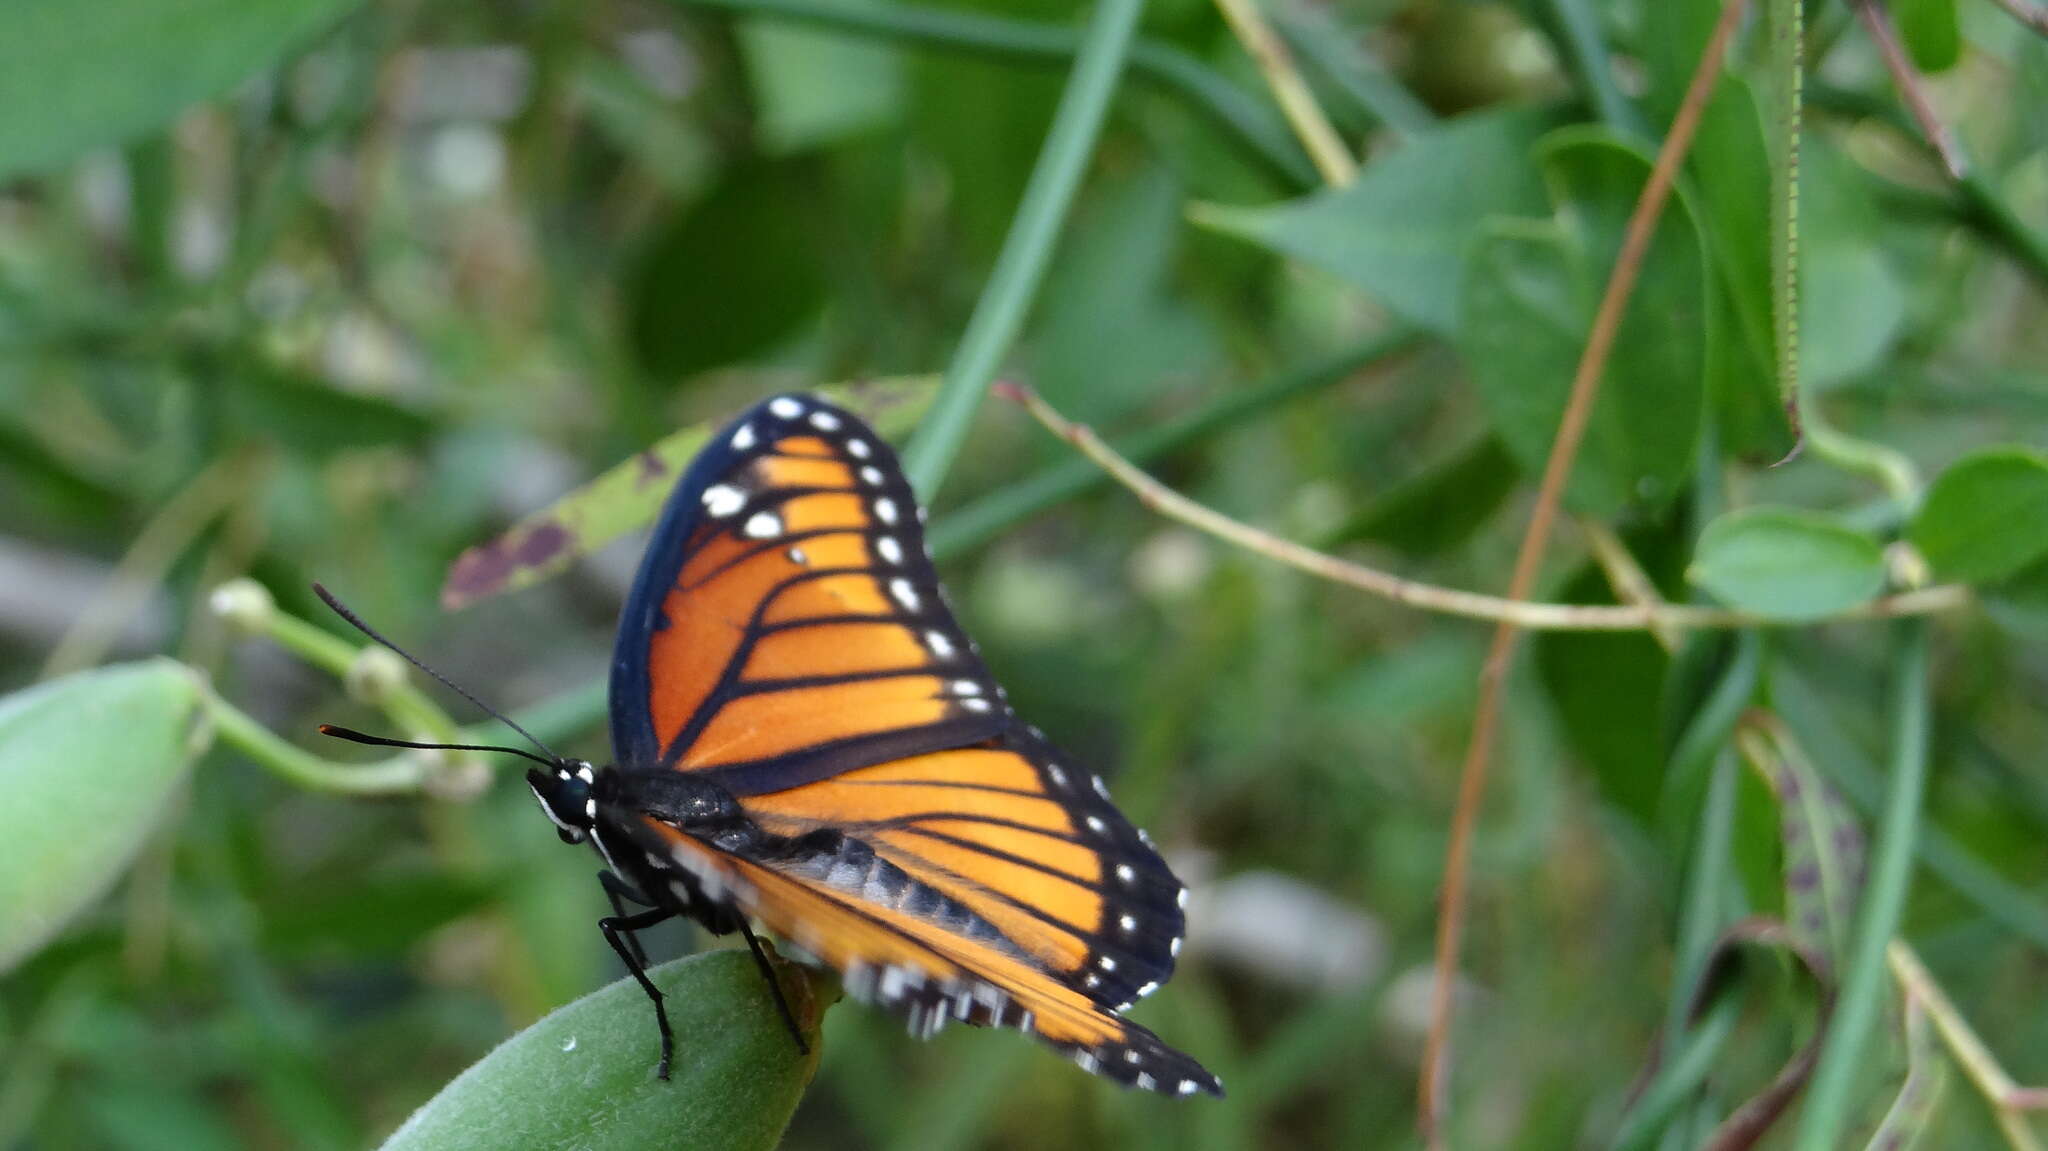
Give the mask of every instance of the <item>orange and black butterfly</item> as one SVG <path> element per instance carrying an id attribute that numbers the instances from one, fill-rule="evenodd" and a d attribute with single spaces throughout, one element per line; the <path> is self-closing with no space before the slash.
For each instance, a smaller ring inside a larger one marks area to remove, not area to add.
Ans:
<path id="1" fill-rule="evenodd" d="M 1168 979 L 1183 941 L 1185 890 L 1149 843 L 1111 804 L 1105 786 L 1018 718 L 950 611 L 923 541 L 922 514 L 890 448 L 853 415 L 807 396 L 783 395 L 757 405 L 712 440 L 680 480 L 653 535 L 619 625 L 610 683 L 613 767 L 549 756 L 527 781 L 566 842 L 591 841 L 612 871 L 601 877 L 618 913 L 599 926 L 656 1006 L 665 1075 L 672 1048 L 668 1021 L 632 933 L 681 915 L 720 935 L 740 930 L 767 971 L 752 925 L 760 925 L 839 973 L 849 994 L 902 1015 L 915 1035 L 930 1036 L 950 1020 L 1022 1029 L 1064 1053 L 1084 1069 L 1139 1088 L 1179 1095 L 1223 1093 L 1217 1077 L 1121 1014 Z M 647 909 L 626 915 L 621 898 Z"/>

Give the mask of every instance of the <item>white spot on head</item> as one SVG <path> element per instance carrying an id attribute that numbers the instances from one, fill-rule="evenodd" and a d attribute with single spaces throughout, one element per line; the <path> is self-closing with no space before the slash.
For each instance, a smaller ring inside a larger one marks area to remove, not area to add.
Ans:
<path id="1" fill-rule="evenodd" d="M 871 453 L 871 447 L 866 441 L 857 438 L 848 440 L 845 446 L 849 454 L 857 459 L 868 459 Z"/>
<path id="2" fill-rule="evenodd" d="M 917 612 L 921 606 L 921 600 L 915 588 L 909 580 L 901 578 L 890 580 L 889 587 L 890 594 L 906 611 Z"/>
<path id="3" fill-rule="evenodd" d="M 764 539 L 771 538 L 781 533 L 783 525 L 779 517 L 771 511 L 760 511 L 751 516 L 745 523 L 742 530 L 746 537 L 756 539 Z"/>
<path id="4" fill-rule="evenodd" d="M 1099 834 L 1103 833 L 1107 831 L 1107 824 L 1099 816 L 1093 815 L 1086 816 L 1086 824 L 1090 830 Z"/>
<path id="5" fill-rule="evenodd" d="M 830 412 L 822 410 L 816 410 L 810 415 L 809 421 L 812 426 L 822 431 L 830 432 L 838 430 L 843 423 L 837 416 Z"/>
<path id="6" fill-rule="evenodd" d="M 967 679 L 959 679 L 952 682 L 951 687 L 954 694 L 961 696 L 973 696 L 981 694 L 982 689 L 980 684 L 975 681 Z"/>
<path id="7" fill-rule="evenodd" d="M 1192 1095 L 1200 1089 L 1197 1082 L 1191 1079 L 1182 1079 L 1175 1090 L 1177 1094 L 1183 1096 Z"/>
<path id="8" fill-rule="evenodd" d="M 793 419 L 800 415 L 803 409 L 802 403 L 791 397 L 785 396 L 774 399 L 769 406 L 769 411 L 776 416 L 783 419 Z"/>
<path id="9" fill-rule="evenodd" d="M 887 498 L 878 498 L 873 505 L 874 512 L 883 523 L 890 525 L 897 524 L 899 517 L 899 512 L 894 502 Z"/>
<path id="10" fill-rule="evenodd" d="M 586 762 L 579 762 L 575 772 L 577 779 L 586 784 L 594 783 L 594 773 L 591 765 Z"/>
<path id="11" fill-rule="evenodd" d="M 1135 930 L 1137 926 L 1137 920 L 1133 915 L 1125 914 L 1119 918 L 1119 925 L 1122 930 L 1126 932 L 1130 932 Z"/>
<path id="12" fill-rule="evenodd" d="M 875 542 L 876 550 L 883 560 L 891 564 L 900 564 L 903 560 L 903 553 L 900 543 L 891 536 L 881 536 Z"/>
<path id="13" fill-rule="evenodd" d="M 739 451 L 745 451 L 750 449 L 757 443 L 757 437 L 751 423 L 744 423 L 736 430 L 730 440 L 730 444 L 733 449 Z"/>
<path id="14" fill-rule="evenodd" d="M 879 486 L 883 483 L 885 478 L 883 474 L 878 468 L 868 465 L 861 468 L 859 472 L 860 478 L 866 483 L 872 486 Z"/>
<path id="15" fill-rule="evenodd" d="M 584 807 L 585 818 L 592 821 L 596 820 L 597 810 L 597 803 L 594 797 L 586 799 Z"/>
<path id="16" fill-rule="evenodd" d="M 942 659 L 947 659 L 956 654 L 956 649 L 951 641 L 943 632 L 932 630 L 925 634 L 925 642 L 934 655 Z"/>
<path id="17" fill-rule="evenodd" d="M 1119 863 L 1116 867 L 1115 872 L 1117 879 L 1121 882 L 1127 884 L 1134 882 L 1136 875 L 1135 871 L 1129 864 Z"/>
<path id="18" fill-rule="evenodd" d="M 718 484 L 706 489 L 702 497 L 703 506 L 711 516 L 722 518 L 732 515 L 743 507 L 746 501 L 745 493 L 732 485 Z"/>

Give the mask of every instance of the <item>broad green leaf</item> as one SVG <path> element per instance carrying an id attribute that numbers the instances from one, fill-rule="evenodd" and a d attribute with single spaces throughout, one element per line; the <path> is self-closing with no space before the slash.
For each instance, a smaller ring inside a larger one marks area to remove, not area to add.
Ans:
<path id="1" fill-rule="evenodd" d="M 1368 541 L 1392 547 L 1413 558 L 1427 558 L 1457 547 L 1485 524 L 1513 488 L 1519 472 L 1497 437 L 1487 435 L 1446 459 L 1428 467 L 1374 499 L 1322 541 L 1325 548 L 1351 542 Z"/>
<path id="2" fill-rule="evenodd" d="M 2013 446 L 1984 449 L 1964 457 L 1935 479 L 1909 527 L 1908 537 L 1941 577 L 1958 580 L 1988 581 L 2010 576 L 2048 553 L 2048 456 L 2028 448 Z"/>
<path id="3" fill-rule="evenodd" d="M 649 976 L 662 991 L 675 1036 L 676 1061 L 667 1082 L 654 1077 L 658 1035 L 649 1001 L 635 981 L 626 978 L 559 1009 L 510 1038 L 423 1104 L 383 1145 L 384 1151 L 535 1151 L 574 1148 L 584 1151 L 641 1151 L 646 1148 L 767 1149 L 775 1147 L 816 1067 L 821 1047 L 822 990 L 804 969 L 777 961 L 791 1006 L 808 1041 L 808 1054 L 799 1053 L 751 956 L 742 948 L 694 955 L 650 969 Z"/>
<path id="4" fill-rule="evenodd" d="M 1907 293 L 1882 243 L 1890 225 L 1874 200 L 1870 177 L 1824 136 L 1810 133 L 1802 139 L 1800 167 L 1798 259 L 1800 275 L 1798 340 L 1799 376 L 1806 388 L 1825 386 L 1879 367 L 1906 316 Z"/>
<path id="5" fill-rule="evenodd" d="M 1597 304 L 1619 248 L 1623 227 L 1650 169 L 1649 159 L 1602 130 L 1564 129 L 1544 140 L 1540 158 L 1558 206 L 1554 220 L 1494 220 L 1482 228 L 1464 284 L 1465 304 L 1459 344 L 1496 434 L 1527 473 L 1539 472 L 1549 455 Z M 1678 492 L 1691 466 L 1703 413 L 1708 304 L 1699 235 L 1683 198 L 1675 196 L 1665 209 L 1623 317 L 1567 492 L 1567 502 L 1579 512 L 1608 518 L 1632 507 L 1661 505 Z"/>
<path id="6" fill-rule="evenodd" d="M 1888 5 L 1899 35 L 1915 65 L 1923 71 L 1933 73 L 1946 71 L 1960 61 L 1962 45 L 1956 0 L 1890 0 Z"/>
<path id="7" fill-rule="evenodd" d="M 1459 118 L 1421 135 L 1367 167 L 1354 184 L 1276 206 L 1245 208 L 1199 205 L 1189 212 L 1194 221 L 1328 271 L 1369 292 L 1401 318 L 1445 335 L 1457 327 L 1461 282 L 1474 229 L 1491 215 L 1535 215 L 1544 209 L 1543 190 L 1529 151 L 1555 118 L 1547 109 L 1509 107 Z"/>
<path id="8" fill-rule="evenodd" d="M 1536 668 L 1570 744 L 1586 764 L 1604 799 L 1647 823 L 1653 816 L 1663 783 L 1660 709 L 1670 658 L 1646 632 L 1550 632 L 1538 637 L 1533 654 Z M 1567 583 L 1557 598 L 1570 603 L 1610 603 L 1615 602 L 1599 569 L 1590 565 Z"/>
<path id="9" fill-rule="evenodd" d="M 1793 442 L 1775 376 L 1772 322 L 1770 164 L 1761 111 L 1753 88 L 1739 76 L 1723 78 L 1702 113 L 1688 165 L 1702 230 L 1718 289 L 1716 296 L 1717 338 L 1709 347 L 1709 392 L 1719 413 L 1719 433 L 1724 451 L 1776 460 L 1791 450 Z"/>
<path id="10" fill-rule="evenodd" d="M 565 570 L 573 560 L 654 521 L 676 480 L 719 425 L 703 421 L 669 435 L 538 512 L 524 518 L 496 539 L 466 550 L 451 567 L 441 590 L 442 605 L 452 611 L 492 596 L 530 586 Z M 922 376 L 889 378 L 821 386 L 818 393 L 869 421 L 884 435 L 896 439 L 912 430 L 931 400 L 938 378 Z"/>
<path id="11" fill-rule="evenodd" d="M 824 30 L 808 29 L 770 19 L 741 21 L 735 31 L 756 102 L 755 133 L 764 154 L 784 155 L 827 144 L 901 120 L 906 87 L 901 54 L 890 46 Z M 872 0 L 832 0 L 855 8 Z"/>
<path id="12" fill-rule="evenodd" d="M 0 5 L 0 179 L 57 168 L 93 149 L 123 143 L 169 122 L 190 105 L 220 96 L 306 43 L 354 6 L 357 0 L 101 0 L 83 5 L 61 0 L 12 0 Z"/>
<path id="13" fill-rule="evenodd" d="M 0 972 L 10 969 L 101 896 L 132 860 L 207 738 L 198 723 L 203 691 L 196 675 L 175 661 L 162 659 L 81 672 L 0 698 L 0 842 Z"/>
<path id="14" fill-rule="evenodd" d="M 823 193 L 807 160 L 771 161 L 752 161 L 727 170 L 708 192 L 656 228 L 626 287 L 627 336 L 640 365 L 648 377 L 667 382 L 764 354 L 821 315 L 827 294 L 821 258 Z"/>
<path id="15" fill-rule="evenodd" d="M 1881 546 L 1874 538 L 1827 514 L 1791 508 L 1754 507 L 1723 515 L 1707 525 L 1700 538 L 1688 578 L 1732 607 L 1783 620 L 1808 620 L 1824 617 L 1868 601 L 1882 590 L 1885 577 Z"/>

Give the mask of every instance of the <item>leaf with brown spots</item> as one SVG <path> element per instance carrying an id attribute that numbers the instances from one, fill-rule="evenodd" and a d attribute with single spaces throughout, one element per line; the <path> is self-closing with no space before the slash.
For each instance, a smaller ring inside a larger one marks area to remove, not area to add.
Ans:
<path id="1" fill-rule="evenodd" d="M 500 536 L 465 551 L 452 566 L 441 590 L 443 608 L 456 610 L 498 594 L 530 586 L 562 572 L 574 560 L 654 521 L 674 482 L 710 437 L 716 422 L 702 422 L 670 434 L 538 512 L 523 518 Z M 863 418 L 884 435 L 894 437 L 909 433 L 935 395 L 937 376 L 910 376 L 823 385 L 816 392 Z"/>
<path id="2" fill-rule="evenodd" d="M 1839 964 L 1846 950 L 1850 927 L 1865 870 L 1865 844 L 1862 829 L 1838 793 L 1824 779 L 1789 732 L 1774 716 L 1757 712 L 1746 721 L 1737 739 L 1744 755 L 1771 788 L 1779 803 L 1787 929 L 1833 964 Z"/>

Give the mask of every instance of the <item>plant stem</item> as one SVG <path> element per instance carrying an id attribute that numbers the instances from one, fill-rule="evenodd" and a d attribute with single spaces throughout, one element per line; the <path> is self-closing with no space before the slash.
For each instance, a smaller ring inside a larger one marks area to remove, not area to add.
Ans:
<path id="1" fill-rule="evenodd" d="M 1987 1100 L 2014 1151 L 2042 1151 L 2042 1144 L 2034 1135 L 2024 1113 L 2030 1092 L 2016 1084 L 1973 1030 L 1909 945 L 1894 939 L 1887 949 L 1887 960 L 1904 993 L 1920 1003 L 1969 1080 Z M 2041 1103 L 2035 1102 L 2032 1109 L 2040 1109 Z"/>
<path id="2" fill-rule="evenodd" d="M 1621 134 L 1641 140 L 1648 134 L 1640 113 L 1622 92 L 1615 81 L 1612 59 L 1601 31 L 1600 15 L 1587 0 L 1550 0 L 1548 7 L 1570 67 L 1590 94 L 1591 102 L 1601 121 Z"/>
<path id="3" fill-rule="evenodd" d="M 1849 1110 L 1856 1073 L 1866 1065 L 1866 1046 L 1880 1012 L 1886 976 L 1886 948 L 1898 930 L 1910 881 L 1926 781 L 1929 701 L 1927 630 L 1923 621 L 1899 622 L 1893 701 L 1892 764 L 1881 821 L 1877 831 L 1868 883 L 1863 893 L 1837 1007 L 1809 1088 L 1795 1146 L 1802 1151 L 1833 1151 Z"/>
<path id="4" fill-rule="evenodd" d="M 1142 0 L 1099 0 L 1050 128 L 989 281 L 980 296 L 931 409 L 904 453 L 904 470 L 921 500 L 928 505 L 934 500 L 988 386 L 1021 327 L 1100 132 L 1142 10 Z"/>
<path id="5" fill-rule="evenodd" d="M 1280 107 L 1327 184 L 1340 187 L 1350 184 L 1356 178 L 1357 162 L 1334 129 L 1295 64 L 1288 47 L 1257 7 L 1257 0 L 1215 0 L 1232 31 L 1259 68 Z"/>
<path id="6" fill-rule="evenodd" d="M 1610 1146 L 1616 1151 L 1628 1151 L 1645 1146 L 1666 1126 L 1675 1110 L 1705 1081 L 1740 1016 L 1740 1002 L 1730 995 L 1714 1004 L 1702 1017 L 1681 1033 L 1674 1032 L 1664 1062 L 1624 1116 Z"/>
<path id="7" fill-rule="evenodd" d="M 1745 8 L 1744 0 L 1726 0 L 1624 230 L 1621 247 L 1600 300 L 1545 467 L 1532 514 L 1518 549 L 1507 599 L 1524 600 L 1534 584 L 1565 484 L 1578 451 L 1618 328 L 1646 251 L 1721 68 L 1729 42 Z M 1506 676 L 1518 634 L 1512 622 L 1497 625 L 1481 670 L 1471 738 L 1462 770 L 1446 853 L 1439 911 L 1430 1022 L 1418 1088 L 1418 1119 L 1431 1147 L 1442 1146 L 1449 1091 L 1451 1022 L 1471 841 L 1485 787 Z M 1579 3 L 1562 3 L 1567 15 L 1580 10 Z"/>
<path id="8" fill-rule="evenodd" d="M 1156 512 L 1261 555 L 1331 581 L 1341 583 L 1410 607 L 1533 630 L 1634 631 L 1655 627 L 1712 629 L 1775 626 L 1783 623 L 1743 611 L 1688 604 L 1638 603 L 1615 605 L 1586 605 L 1534 602 L 1513 596 L 1501 597 L 1423 583 L 1329 555 L 1227 517 L 1164 486 L 1108 447 L 1090 428 L 1068 421 L 1029 388 L 1000 384 L 1002 394 L 1023 405 L 1053 433 L 1066 440 Z M 1967 587 L 1943 585 L 1870 600 L 1829 618 L 1833 620 L 1883 618 L 1928 614 L 1963 607 L 1972 601 Z"/>
<path id="9" fill-rule="evenodd" d="M 425 781 L 425 761 L 416 755 L 395 756 L 371 764 L 356 766 L 328 760 L 300 749 L 209 690 L 204 697 L 217 735 L 258 764 L 290 782 L 319 791 L 360 796 L 412 795 L 420 792 Z"/>
<path id="10" fill-rule="evenodd" d="M 1279 404 L 1342 381 L 1369 366 L 1409 351 L 1422 340 L 1419 330 L 1401 329 L 1373 338 L 1255 384 L 1226 393 L 1198 409 L 1118 440 L 1118 451 L 1126 458 L 1144 463 L 1221 429 L 1237 424 Z M 944 559 L 982 544 L 1015 523 L 1112 480 L 1112 475 L 1086 458 L 1068 458 L 938 518 L 927 538 L 935 556 Z"/>

